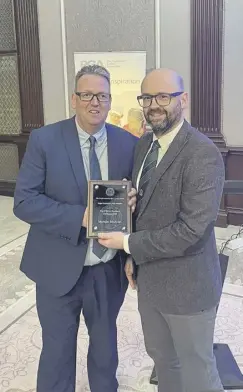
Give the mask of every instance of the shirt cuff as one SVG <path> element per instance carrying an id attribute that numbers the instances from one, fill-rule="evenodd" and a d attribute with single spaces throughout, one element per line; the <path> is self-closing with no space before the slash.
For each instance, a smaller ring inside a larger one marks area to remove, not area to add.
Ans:
<path id="1" fill-rule="evenodd" d="M 123 241 L 123 247 L 126 253 L 129 254 L 130 254 L 129 243 L 129 236 L 131 235 L 125 235 Z"/>

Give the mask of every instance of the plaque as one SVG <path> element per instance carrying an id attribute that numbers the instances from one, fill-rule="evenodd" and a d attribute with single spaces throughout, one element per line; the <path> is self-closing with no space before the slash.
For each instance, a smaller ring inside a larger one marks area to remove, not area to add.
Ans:
<path id="1" fill-rule="evenodd" d="M 87 238 L 98 238 L 98 233 L 113 232 L 123 232 L 127 234 L 131 233 L 132 226 L 131 209 L 128 203 L 128 194 L 132 186 L 130 181 L 93 181 L 89 181 L 88 198 L 88 217 Z"/>

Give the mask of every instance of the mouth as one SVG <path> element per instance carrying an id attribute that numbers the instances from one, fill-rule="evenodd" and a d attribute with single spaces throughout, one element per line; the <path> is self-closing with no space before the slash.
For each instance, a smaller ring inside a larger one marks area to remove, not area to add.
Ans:
<path id="1" fill-rule="evenodd" d="M 91 113 L 93 115 L 99 115 L 100 112 L 97 110 L 90 110 L 89 113 Z"/>
<path id="2" fill-rule="evenodd" d="M 151 120 L 157 120 L 158 118 L 158 120 L 166 116 L 166 115 L 167 114 L 163 113 L 154 112 L 149 114 L 149 118 L 153 119 Z"/>

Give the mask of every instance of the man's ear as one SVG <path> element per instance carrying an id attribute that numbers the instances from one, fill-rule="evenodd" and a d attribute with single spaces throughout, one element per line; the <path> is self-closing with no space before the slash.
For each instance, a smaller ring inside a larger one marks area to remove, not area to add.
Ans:
<path id="1" fill-rule="evenodd" d="M 72 94 L 71 102 L 71 106 L 73 110 L 76 110 L 76 99 L 77 97 L 75 93 Z"/>
<path id="2" fill-rule="evenodd" d="M 188 98 L 189 100 L 188 96 L 188 93 L 186 92 L 182 94 L 181 99 L 181 103 L 182 109 L 187 109 L 188 107 Z"/>

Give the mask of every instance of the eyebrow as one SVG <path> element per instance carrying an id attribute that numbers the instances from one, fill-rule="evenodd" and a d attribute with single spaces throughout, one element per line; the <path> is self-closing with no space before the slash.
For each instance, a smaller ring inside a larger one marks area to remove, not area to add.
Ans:
<path id="1" fill-rule="evenodd" d="M 96 93 L 94 93 L 94 92 L 90 90 L 85 90 L 85 89 L 79 92 L 85 93 L 96 94 L 101 94 L 99 93 L 104 94 L 111 94 L 109 92 L 101 91 L 100 91 Z"/>
<path id="2" fill-rule="evenodd" d="M 152 96 L 160 94 L 164 94 L 169 95 L 178 93 L 178 92 L 182 93 L 185 91 L 179 90 L 177 91 L 176 91 L 169 93 L 171 92 L 160 91 L 156 93 L 142 93 L 141 96 L 147 95 L 148 96 Z"/>

